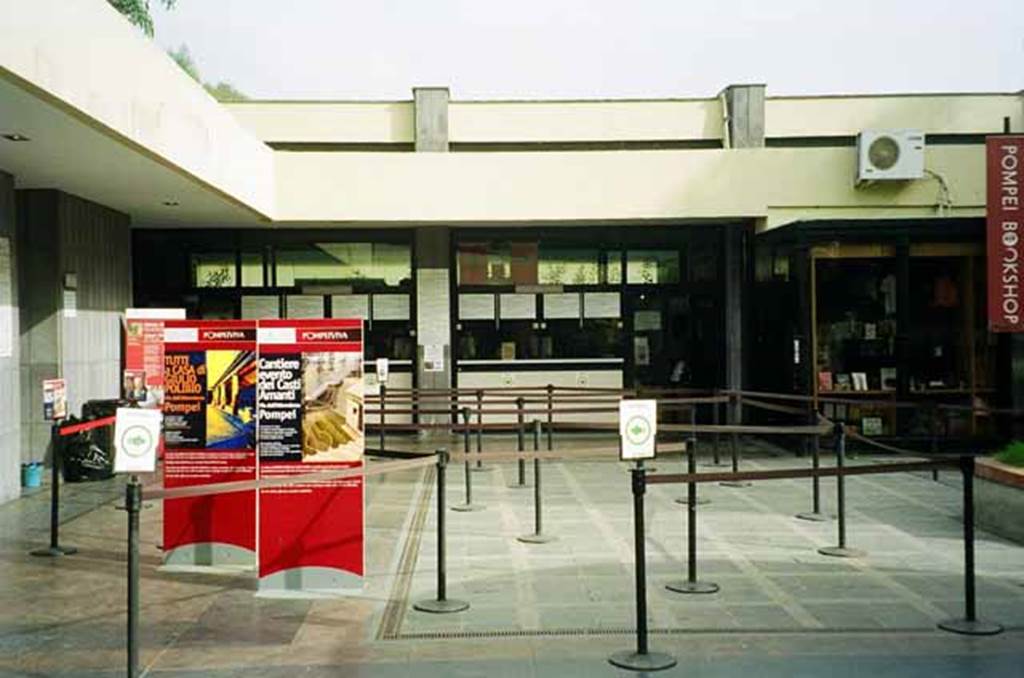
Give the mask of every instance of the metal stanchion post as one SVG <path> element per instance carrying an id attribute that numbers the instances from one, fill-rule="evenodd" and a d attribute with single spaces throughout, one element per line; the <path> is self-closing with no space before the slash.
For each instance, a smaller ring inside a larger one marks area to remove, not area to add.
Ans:
<path id="1" fill-rule="evenodd" d="M 140 584 L 140 561 L 139 557 L 140 525 L 140 516 L 142 505 L 141 485 L 137 476 L 131 475 L 126 486 L 125 507 L 128 517 L 128 574 L 127 647 L 127 675 L 131 678 L 139 677 L 139 646 Z"/>
<path id="2" fill-rule="evenodd" d="M 703 464 L 704 466 L 713 467 L 720 467 L 725 466 L 720 457 L 720 445 L 721 433 L 716 431 L 713 436 L 712 457 L 712 462 Z M 720 413 L 722 403 L 716 401 L 711 404 L 713 423 L 716 427 L 721 424 L 721 417 Z M 718 396 L 717 389 L 713 395 Z"/>
<path id="3" fill-rule="evenodd" d="M 816 475 L 812 477 L 812 511 L 798 513 L 795 517 L 802 520 L 817 522 L 825 522 L 832 519 L 831 517 L 821 512 L 820 493 L 820 478 Z M 810 442 L 811 450 L 812 469 L 817 470 L 820 468 L 820 437 L 816 434 L 804 438 Z M 809 416 L 809 422 L 812 426 L 818 420 L 812 406 L 811 412 Z"/>
<path id="4" fill-rule="evenodd" d="M 476 399 L 477 419 L 476 442 L 476 451 L 478 455 L 482 455 L 483 447 L 483 391 L 479 388 L 475 393 Z M 494 466 L 484 466 L 479 456 L 471 470 L 476 471 L 489 471 L 493 470 Z"/>
<path id="5" fill-rule="evenodd" d="M 383 454 L 385 450 L 385 440 L 386 436 L 385 427 L 386 397 L 387 388 L 385 384 L 380 384 L 380 405 L 379 428 L 379 440 L 380 450 Z M 416 397 L 414 393 L 413 397 Z"/>
<path id="6" fill-rule="evenodd" d="M 713 582 L 697 581 L 697 484 L 694 480 L 687 483 L 687 484 L 687 547 L 688 551 L 687 576 L 686 580 L 671 582 L 665 586 L 670 591 L 686 594 L 711 594 L 719 591 L 719 586 Z M 687 456 L 687 473 L 692 474 L 696 473 L 696 458 L 695 449 L 688 445 Z"/>
<path id="7" fill-rule="evenodd" d="M 546 388 L 547 394 L 547 451 L 553 451 L 553 400 L 554 386 L 549 383 Z"/>
<path id="8" fill-rule="evenodd" d="M 696 430 L 692 430 L 687 440 L 685 458 L 688 470 L 691 459 L 695 460 L 697 452 L 697 434 Z M 697 407 L 695 403 L 690 406 L 690 426 L 695 428 L 697 424 L 696 413 Z M 687 494 L 676 498 L 675 503 L 682 505 L 689 505 L 690 501 L 689 488 Z M 696 499 L 694 501 L 699 505 L 710 504 L 710 500 L 697 494 L 695 490 Z M 694 472 L 691 468 L 689 472 Z"/>
<path id="9" fill-rule="evenodd" d="M 637 646 L 635 651 L 627 650 L 616 652 L 607 659 L 614 666 L 625 669 L 637 671 L 655 671 L 671 668 L 677 664 L 677 660 L 669 654 L 649 651 L 648 642 L 645 538 L 644 515 L 645 470 L 640 463 L 631 471 L 634 506 L 635 583 L 636 597 L 636 636 Z"/>
<path id="10" fill-rule="evenodd" d="M 543 534 L 542 525 L 541 460 L 535 457 L 534 462 L 534 533 L 517 537 L 519 542 L 538 544 L 554 541 L 556 537 Z M 533 448 L 535 452 L 540 452 L 541 422 L 535 419 L 533 423 Z"/>
<path id="11" fill-rule="evenodd" d="M 48 547 L 31 551 L 31 555 L 41 557 L 57 557 L 76 553 L 78 549 L 72 546 L 59 546 L 59 506 L 60 484 L 60 470 L 61 462 L 59 424 L 55 422 L 51 428 L 51 489 L 50 530 L 50 542 Z"/>
<path id="12" fill-rule="evenodd" d="M 973 479 L 975 462 L 974 456 L 960 456 L 963 491 L 963 505 L 962 509 L 963 521 L 964 555 L 965 613 L 964 618 L 946 620 L 938 624 L 939 629 L 966 635 L 994 635 L 1002 632 L 1003 628 L 1000 624 L 977 619 L 976 612 L 974 533 Z"/>
<path id="13" fill-rule="evenodd" d="M 516 398 L 517 418 L 517 451 L 521 453 L 525 452 L 525 443 L 524 398 L 521 396 Z M 528 487 L 526 480 L 525 464 L 525 460 L 520 458 L 517 462 L 517 482 L 509 485 L 510 489 L 522 489 Z"/>
<path id="14" fill-rule="evenodd" d="M 836 477 L 837 491 L 837 512 L 838 534 L 838 545 L 834 547 L 823 547 L 817 551 L 822 555 L 848 558 L 855 557 L 862 557 L 867 554 L 864 550 L 846 547 L 845 499 L 845 474 L 844 476 L 846 438 L 845 427 L 841 422 L 837 422 L 835 428 L 835 441 L 836 463 L 838 473 Z"/>
<path id="15" fill-rule="evenodd" d="M 462 504 L 453 506 L 451 510 L 459 512 L 470 512 L 482 510 L 486 507 L 482 505 L 473 503 L 472 492 L 471 463 L 469 458 L 470 450 L 470 413 L 468 408 L 462 409 L 464 427 L 463 432 L 464 451 L 465 455 L 464 464 L 465 502 Z"/>
<path id="16" fill-rule="evenodd" d="M 439 614 L 460 612 L 469 608 L 469 602 L 447 598 L 446 584 L 445 519 L 446 510 L 445 505 L 445 472 L 448 460 L 448 451 L 442 448 L 436 451 L 438 457 L 436 470 L 437 482 L 436 488 L 437 500 L 437 597 L 415 603 L 412 607 L 419 611 Z"/>
<path id="17" fill-rule="evenodd" d="M 933 454 L 937 452 L 938 446 L 938 423 L 939 409 L 937 405 L 932 408 L 930 432 L 930 450 Z M 933 481 L 939 481 L 939 473 L 938 468 L 932 469 L 932 477 Z"/>
<path id="18" fill-rule="evenodd" d="M 743 413 L 742 396 L 739 394 L 731 394 L 727 418 L 731 425 L 739 425 L 743 419 Z M 730 434 L 731 456 L 731 469 L 734 474 L 739 471 L 739 434 L 734 432 Z M 746 487 L 751 485 L 750 481 L 736 480 L 729 480 L 718 483 L 722 486 L 737 488 Z M 731 400 L 735 398 L 735 406 Z"/>

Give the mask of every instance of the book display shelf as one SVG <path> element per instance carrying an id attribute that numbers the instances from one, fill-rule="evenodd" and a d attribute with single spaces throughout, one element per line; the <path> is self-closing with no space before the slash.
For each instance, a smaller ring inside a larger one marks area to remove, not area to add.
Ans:
<path id="1" fill-rule="evenodd" d="M 858 427 L 865 436 L 928 436 L 938 430 L 949 435 L 975 434 L 988 423 L 969 413 L 959 417 L 937 416 L 935 405 L 942 403 L 965 405 L 985 403 L 994 392 L 992 356 L 983 314 L 984 269 L 979 248 L 971 244 L 917 243 L 897 253 L 893 245 L 836 244 L 812 249 L 812 311 L 814 371 L 813 390 L 826 412 Z M 897 409 L 881 406 L 885 401 L 920 401 L 922 407 Z M 853 403 L 863 399 L 863 407 Z"/>

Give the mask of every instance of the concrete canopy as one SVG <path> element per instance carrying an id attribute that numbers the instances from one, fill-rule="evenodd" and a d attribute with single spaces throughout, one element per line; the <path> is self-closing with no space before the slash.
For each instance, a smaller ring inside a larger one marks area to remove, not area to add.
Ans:
<path id="1" fill-rule="evenodd" d="M 7 79 L 0 79 L 0 133 L 25 136 L 28 141 L 14 141 L 0 136 L 0 166 L 15 175 L 17 189 L 57 188 L 131 215 L 134 220 L 156 225 L 180 225 L 184 222 L 215 223 L 227 225 L 255 225 L 265 220 L 260 214 L 167 162 L 96 124 L 94 120 L 82 118 L 47 101 Z"/>
<path id="2" fill-rule="evenodd" d="M 0 136 L 0 167 L 16 176 L 17 188 L 58 188 L 129 214 L 135 221 L 153 225 L 190 223 L 254 225 L 272 219 L 275 197 L 273 152 L 246 130 L 158 47 L 142 35 L 105 2 L 82 0 L 35 0 L 31 3 L 0 0 L 4 38 L 0 43 L 0 135 L 22 135 L 27 142 Z"/>

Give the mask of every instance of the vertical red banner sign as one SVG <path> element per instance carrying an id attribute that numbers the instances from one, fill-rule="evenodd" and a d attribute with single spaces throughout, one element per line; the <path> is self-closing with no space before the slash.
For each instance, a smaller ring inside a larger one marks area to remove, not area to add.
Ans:
<path id="1" fill-rule="evenodd" d="M 144 407 L 161 407 L 163 402 L 164 346 L 164 323 L 169 320 L 186 318 L 184 309 L 127 309 L 125 313 L 125 353 L 124 370 L 145 374 L 145 383 L 146 399 L 138 404 Z"/>
<path id="2" fill-rule="evenodd" d="M 989 329 L 993 332 L 1024 332 L 1022 300 L 1022 270 L 1024 254 L 1021 207 L 1021 201 L 1024 182 L 1022 175 L 1022 162 L 1024 158 L 1024 136 L 990 136 L 986 142 L 987 196 L 987 237 L 988 307 Z"/>
<path id="3" fill-rule="evenodd" d="M 169 488 L 256 479 L 256 321 L 211 321 L 179 320 L 164 322 L 164 485 Z M 254 490 L 168 500 L 164 501 L 164 563 L 168 566 L 254 566 L 256 546 L 256 498 Z"/>
<path id="4" fill-rule="evenodd" d="M 328 319 L 320 320 L 259 320 L 259 383 L 257 397 L 259 416 L 259 473 L 261 479 L 288 477 L 338 469 L 361 468 L 364 462 L 362 320 Z M 259 499 L 259 590 L 261 594 L 322 595 L 361 590 L 364 573 L 364 485 L 361 476 L 341 479 L 301 482 L 278 487 L 261 488 Z"/>

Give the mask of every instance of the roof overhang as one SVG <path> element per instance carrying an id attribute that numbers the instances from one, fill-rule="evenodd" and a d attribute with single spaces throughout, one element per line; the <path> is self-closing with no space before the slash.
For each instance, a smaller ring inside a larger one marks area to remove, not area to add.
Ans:
<path id="1" fill-rule="evenodd" d="M 28 141 L 14 141 L 0 136 L 0 169 L 14 174 L 17 188 L 56 188 L 128 213 L 134 221 L 150 224 L 256 224 L 273 219 L 275 191 L 273 152 L 245 129 L 165 54 L 136 31 L 104 2 L 38 0 L 28 3 L 0 0 L 5 17 L 4 38 L 0 43 L 0 134 L 22 135 Z"/>

